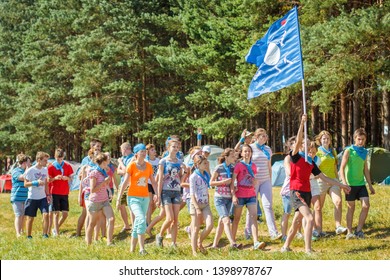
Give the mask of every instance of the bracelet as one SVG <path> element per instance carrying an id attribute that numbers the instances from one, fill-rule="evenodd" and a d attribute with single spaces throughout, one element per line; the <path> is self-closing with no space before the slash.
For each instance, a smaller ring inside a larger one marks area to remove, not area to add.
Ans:
<path id="1" fill-rule="evenodd" d="M 243 137 L 241 138 L 240 139 L 240 143 L 244 143 L 245 142 L 245 138 Z"/>
<path id="2" fill-rule="evenodd" d="M 34 181 L 32 181 L 32 186 L 37 187 L 39 186 L 39 182 L 36 180 Z"/>
<path id="3" fill-rule="evenodd" d="M 197 134 L 197 140 L 201 140 L 202 138 L 202 134 Z"/>

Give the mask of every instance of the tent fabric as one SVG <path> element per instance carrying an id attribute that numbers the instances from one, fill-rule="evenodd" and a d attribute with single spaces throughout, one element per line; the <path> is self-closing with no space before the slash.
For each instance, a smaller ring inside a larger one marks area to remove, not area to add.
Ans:
<path id="1" fill-rule="evenodd" d="M 285 179 L 285 171 L 283 162 L 285 161 L 281 160 L 279 161 L 275 161 L 273 165 L 272 166 L 272 186 L 282 186 Z"/>
<path id="2" fill-rule="evenodd" d="M 205 145 L 201 147 L 208 146 L 211 148 L 211 152 L 208 158 L 208 159 L 210 163 L 210 171 L 213 172 L 215 168 L 218 164 L 218 158 L 224 150 L 224 149 L 218 146 L 214 145 Z M 187 164 L 190 160 L 190 156 L 188 155 L 187 154 L 184 158 L 184 163 Z"/>
<path id="3" fill-rule="evenodd" d="M 381 185 L 390 185 L 390 176 L 389 176 L 385 178 L 380 184 Z"/>
<path id="4" fill-rule="evenodd" d="M 12 188 L 12 176 L 10 174 L 0 175 L 0 183 L 1 193 L 6 192 L 10 192 Z"/>

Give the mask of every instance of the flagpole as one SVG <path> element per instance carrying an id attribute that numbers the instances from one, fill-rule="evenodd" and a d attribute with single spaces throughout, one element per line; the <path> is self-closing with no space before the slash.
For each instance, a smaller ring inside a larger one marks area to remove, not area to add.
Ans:
<path id="1" fill-rule="evenodd" d="M 306 163 L 308 161 L 307 156 L 308 158 L 307 143 L 307 119 L 304 124 L 304 136 L 305 146 L 304 144 L 305 152 L 305 159 Z M 303 112 L 306 116 L 307 115 L 306 108 L 306 103 L 305 88 L 304 79 L 302 79 L 302 89 L 303 107 Z"/>

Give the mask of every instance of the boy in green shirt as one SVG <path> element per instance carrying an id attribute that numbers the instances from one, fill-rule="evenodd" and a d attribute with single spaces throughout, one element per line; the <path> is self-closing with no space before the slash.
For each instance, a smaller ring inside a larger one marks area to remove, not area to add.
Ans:
<path id="1" fill-rule="evenodd" d="M 348 231 L 346 239 L 359 238 L 364 238 L 364 234 L 362 230 L 363 227 L 367 218 L 370 205 L 369 200 L 369 195 L 366 186 L 367 181 L 371 194 L 375 194 L 375 191 L 372 186 L 370 175 L 367 164 L 367 155 L 368 151 L 364 148 L 366 140 L 366 132 L 361 127 L 354 132 L 354 144 L 346 148 L 344 152 L 340 168 L 340 176 L 343 183 L 349 185 L 351 188 L 350 194 L 346 194 L 347 207 L 348 206 L 346 218 Z M 355 200 L 360 200 L 362 207 L 359 218 L 359 221 L 355 233 L 352 233 L 352 225 L 355 208 Z"/>

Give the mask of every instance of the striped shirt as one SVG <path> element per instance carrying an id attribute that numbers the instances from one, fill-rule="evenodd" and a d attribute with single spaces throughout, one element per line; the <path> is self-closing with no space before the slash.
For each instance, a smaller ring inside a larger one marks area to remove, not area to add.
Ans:
<path id="1" fill-rule="evenodd" d="M 24 180 L 20 181 L 18 178 L 22 175 L 24 174 L 25 170 L 19 167 L 16 168 L 12 170 L 12 182 L 11 197 L 10 202 L 15 202 L 26 201 L 28 193 L 28 188 L 24 188 Z"/>
<path id="2" fill-rule="evenodd" d="M 257 167 L 257 172 L 255 176 L 256 179 L 260 180 L 260 182 L 266 181 L 271 179 L 271 175 L 269 169 L 269 164 L 270 160 L 269 161 L 267 157 L 256 145 L 256 143 L 254 143 L 250 145 L 253 151 L 252 157 L 252 161 Z M 268 152 L 270 156 L 271 159 L 272 156 L 272 151 L 270 147 L 269 146 L 265 146 L 265 148 Z"/>

